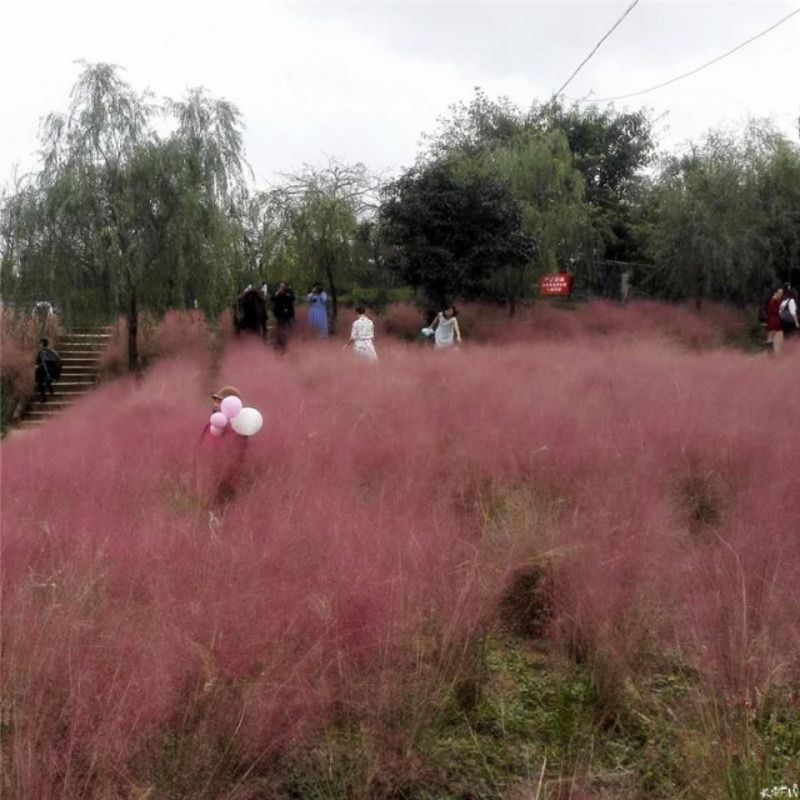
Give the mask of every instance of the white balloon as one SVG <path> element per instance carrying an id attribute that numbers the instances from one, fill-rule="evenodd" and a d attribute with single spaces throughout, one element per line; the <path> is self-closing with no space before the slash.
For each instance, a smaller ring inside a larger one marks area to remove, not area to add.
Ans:
<path id="1" fill-rule="evenodd" d="M 263 418 L 260 412 L 254 408 L 244 407 L 233 419 L 230 424 L 234 431 L 244 436 L 251 436 L 257 433 L 263 427 Z"/>

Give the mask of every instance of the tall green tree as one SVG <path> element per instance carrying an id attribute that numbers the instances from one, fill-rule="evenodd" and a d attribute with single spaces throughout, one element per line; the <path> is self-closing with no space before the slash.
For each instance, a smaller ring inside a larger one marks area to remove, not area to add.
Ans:
<path id="1" fill-rule="evenodd" d="M 57 230 L 53 245 L 62 252 L 55 253 L 58 277 L 79 278 L 72 283 L 81 290 L 99 287 L 101 302 L 125 296 L 129 325 L 129 358 L 132 369 L 138 365 L 137 332 L 139 308 L 139 290 L 154 260 L 154 253 L 141 226 L 142 209 L 136 202 L 140 195 L 136 190 L 156 142 L 151 123 L 154 110 L 147 96 L 137 93 L 120 77 L 116 68 L 108 64 L 86 65 L 72 92 L 70 107 L 66 115 L 51 114 L 46 120 L 44 137 L 45 153 L 40 182 L 46 197 L 46 213 Z M 81 271 L 78 276 L 69 275 L 75 267 Z"/>
<path id="2" fill-rule="evenodd" d="M 507 301 L 510 313 L 514 311 L 516 302 L 531 293 L 537 276 L 545 273 L 566 270 L 574 273 L 585 284 L 592 276 L 598 244 L 584 200 L 582 175 L 574 168 L 566 137 L 559 130 L 547 133 L 529 132 L 520 134 L 509 142 L 468 160 L 490 176 L 507 184 L 521 211 L 521 228 L 536 244 L 524 269 L 507 266 L 501 267 L 490 279 L 496 297 L 501 297 Z"/>
<path id="3" fill-rule="evenodd" d="M 322 168 L 306 166 L 301 172 L 287 176 L 283 188 L 289 207 L 293 244 L 297 257 L 301 262 L 310 267 L 315 278 L 326 285 L 331 298 L 331 328 L 336 329 L 340 289 L 353 271 L 359 225 L 373 213 L 377 202 L 377 180 L 363 164 L 347 165 L 332 159 Z"/>
<path id="4" fill-rule="evenodd" d="M 521 211 L 508 186 L 478 171 L 462 172 L 446 162 L 436 162 L 409 171 L 387 187 L 380 214 L 382 235 L 388 247 L 387 259 L 389 264 L 407 283 L 424 289 L 429 299 L 440 306 L 454 296 L 476 297 L 487 294 L 487 280 L 506 269 L 522 271 L 529 262 L 534 243 L 521 229 Z"/>
<path id="5" fill-rule="evenodd" d="M 649 277 L 649 288 L 653 293 L 676 299 L 693 298 L 698 305 L 707 299 L 722 299 L 744 304 L 760 296 L 767 287 L 783 277 L 787 280 L 798 263 L 798 223 L 800 219 L 800 194 L 797 188 L 797 178 L 800 173 L 800 150 L 774 131 L 770 125 L 754 123 L 748 126 L 740 137 L 714 131 L 683 155 L 667 157 L 652 195 L 653 211 L 648 229 L 649 251 L 657 269 Z"/>
<path id="6" fill-rule="evenodd" d="M 104 318 L 123 310 L 128 320 L 129 366 L 138 369 L 138 321 L 142 307 L 158 311 L 199 301 L 206 310 L 217 311 L 234 289 L 233 275 L 242 256 L 241 232 L 235 211 L 236 198 L 242 195 L 244 161 L 238 112 L 231 104 L 211 98 L 202 90 L 192 90 L 185 101 L 168 103 L 167 109 L 177 118 L 175 132 L 163 139 L 156 134 L 153 124 L 157 109 L 149 95 L 138 93 L 121 78 L 117 67 L 106 64 L 85 65 L 72 92 L 68 112 L 48 116 L 43 127 L 43 158 L 40 172 L 4 203 L 3 268 L 22 297 L 36 291 L 59 301 L 70 321 L 88 315 Z"/>
<path id="7" fill-rule="evenodd" d="M 652 162 L 656 146 L 651 115 L 644 109 L 623 112 L 611 106 L 584 105 L 576 104 L 567 107 L 556 100 L 545 104 L 533 106 L 526 117 L 528 124 L 545 131 L 561 131 L 566 137 L 575 165 L 584 178 L 584 196 L 593 226 L 601 238 L 604 257 L 615 260 L 630 261 L 641 257 L 641 244 L 636 237 L 635 214 L 646 179 L 645 171 Z"/>
<path id="8" fill-rule="evenodd" d="M 536 273 L 557 269 L 569 269 L 586 288 L 596 288 L 604 282 L 600 267 L 606 259 L 629 261 L 643 258 L 639 222 L 647 182 L 645 173 L 655 149 L 652 120 L 645 110 L 631 112 L 593 106 L 566 106 L 557 101 L 533 105 L 525 112 L 505 98 L 491 99 L 479 88 L 470 102 L 452 105 L 449 117 L 440 119 L 438 131 L 426 137 L 422 164 L 457 156 L 495 167 L 498 178 L 508 181 L 523 210 L 524 229 L 535 238 L 539 246 L 520 288 L 529 291 Z"/>

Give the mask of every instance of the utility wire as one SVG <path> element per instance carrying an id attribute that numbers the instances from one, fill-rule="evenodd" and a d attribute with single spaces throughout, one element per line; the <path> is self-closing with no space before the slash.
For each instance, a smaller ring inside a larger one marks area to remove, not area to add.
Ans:
<path id="1" fill-rule="evenodd" d="M 592 50 L 583 60 L 560 88 L 553 94 L 553 99 L 560 95 L 578 73 L 597 51 L 603 43 L 616 29 L 639 2 L 641 0 L 634 0 L 606 34 L 600 39 Z"/>
<path id="2" fill-rule="evenodd" d="M 616 96 L 591 99 L 586 97 L 577 101 L 583 103 L 589 102 L 594 103 L 609 102 L 634 97 L 660 89 L 693 75 L 710 66 L 720 61 L 749 44 L 764 36 L 800 12 L 799 7 L 766 29 L 736 46 L 719 56 L 693 69 L 664 82 L 638 91 Z"/>

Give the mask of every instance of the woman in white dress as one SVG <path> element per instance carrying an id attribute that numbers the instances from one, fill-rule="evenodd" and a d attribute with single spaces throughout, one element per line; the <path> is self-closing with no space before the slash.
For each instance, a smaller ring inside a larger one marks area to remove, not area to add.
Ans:
<path id="1" fill-rule="evenodd" d="M 443 349 L 452 348 L 456 343 L 461 344 L 462 341 L 457 319 L 457 311 L 454 305 L 450 305 L 438 314 L 431 326 L 435 334 L 434 341 L 436 349 Z"/>
<path id="2" fill-rule="evenodd" d="M 354 351 L 359 357 L 375 362 L 378 358 L 374 345 L 374 324 L 366 315 L 366 308 L 362 305 L 358 305 L 355 310 L 358 315 L 357 319 L 353 323 L 349 340 L 344 347 L 346 347 L 352 344 Z"/>

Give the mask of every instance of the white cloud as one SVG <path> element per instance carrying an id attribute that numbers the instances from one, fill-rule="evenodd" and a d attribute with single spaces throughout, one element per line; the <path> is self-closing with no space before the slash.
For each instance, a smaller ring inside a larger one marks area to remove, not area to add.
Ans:
<path id="1" fill-rule="evenodd" d="M 395 169 L 413 162 L 422 130 L 433 130 L 436 119 L 452 102 L 469 98 L 478 84 L 491 95 L 505 94 L 522 106 L 546 97 L 567 76 L 625 8 L 628 2 L 363 4 L 266 4 L 236 0 L 225 3 L 145 0 L 122 11 L 98 0 L 42 1 L 16 5 L 4 13 L 4 31 L 9 32 L 0 51 L 4 119 L 0 139 L 0 178 L 9 175 L 12 164 L 32 165 L 39 119 L 50 111 L 64 109 L 78 69 L 73 60 L 108 61 L 126 66 L 128 79 L 136 87 L 150 86 L 157 95 L 180 96 L 187 87 L 200 85 L 237 103 L 245 118 L 248 155 L 260 180 L 329 155 Z M 570 85 L 569 96 L 620 94 L 660 82 L 713 57 L 769 25 L 792 9 L 790 2 L 678 3 L 643 0 Z M 630 102 L 633 107 L 648 103 L 657 113 L 670 112 L 665 144 L 701 135 L 707 128 L 752 114 L 775 116 L 787 133 L 796 133 L 793 123 L 800 112 L 800 14 L 768 36 L 688 80 Z"/>

